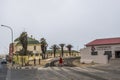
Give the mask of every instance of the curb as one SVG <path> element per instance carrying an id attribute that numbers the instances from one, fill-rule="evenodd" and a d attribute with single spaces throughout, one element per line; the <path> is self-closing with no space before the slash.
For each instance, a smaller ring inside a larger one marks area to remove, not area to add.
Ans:
<path id="1" fill-rule="evenodd" d="M 13 67 L 10 69 L 37 69 L 39 67 L 20 67 L 16 66 L 18 67 Z"/>

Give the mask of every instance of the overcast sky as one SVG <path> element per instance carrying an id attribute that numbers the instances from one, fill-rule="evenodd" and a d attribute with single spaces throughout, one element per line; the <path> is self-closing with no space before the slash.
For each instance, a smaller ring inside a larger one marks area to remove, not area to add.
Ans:
<path id="1" fill-rule="evenodd" d="M 32 35 L 38 40 L 43 37 L 47 40 L 49 47 L 50 45 L 63 43 L 68 44 L 72 44 L 76 50 L 77 50 L 84 47 L 84 45 L 92 40 L 101 38 L 120 37 L 120 0 L 0 0 L 0 25 L 3 24 L 11 27 L 14 31 L 14 39 L 18 37 L 22 31 L 27 31 L 29 36 Z M 9 44 L 11 41 L 11 34 L 10 30 L 6 28 L 0 27 L 0 53 L 7 53 L 8 51 Z"/>

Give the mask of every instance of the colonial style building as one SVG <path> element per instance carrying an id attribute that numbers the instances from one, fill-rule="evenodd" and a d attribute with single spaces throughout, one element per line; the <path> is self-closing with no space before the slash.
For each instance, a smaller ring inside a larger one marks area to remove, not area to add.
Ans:
<path id="1" fill-rule="evenodd" d="M 104 64 L 108 63 L 110 59 L 120 58 L 120 37 L 118 38 L 109 38 L 101 39 L 97 39 L 93 41 L 92 41 L 85 45 L 86 47 L 80 50 L 81 58 L 81 62 L 88 63 L 94 62 L 99 63 L 104 63 Z"/>
<path id="2" fill-rule="evenodd" d="M 28 45 L 27 50 L 30 51 L 31 51 L 35 54 L 40 54 L 41 53 L 41 49 L 40 42 L 37 40 L 31 37 L 29 37 L 27 38 L 28 42 Z M 19 38 L 18 38 L 14 40 L 13 47 L 13 51 L 12 49 L 12 45 L 10 43 L 9 54 L 11 53 L 16 54 L 16 52 L 20 51 L 22 48 L 22 46 L 19 41 Z"/>

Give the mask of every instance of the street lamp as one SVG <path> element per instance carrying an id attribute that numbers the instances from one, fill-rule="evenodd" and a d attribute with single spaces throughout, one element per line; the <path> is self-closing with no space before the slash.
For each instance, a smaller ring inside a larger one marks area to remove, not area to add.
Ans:
<path id="1" fill-rule="evenodd" d="M 5 27 L 11 30 L 11 40 L 12 44 L 11 42 L 12 46 L 12 51 L 10 55 L 11 57 L 13 54 L 13 30 L 10 26 L 2 25 L 1 26 L 1 27 Z M 12 54 L 12 55 L 11 56 L 11 54 Z"/>

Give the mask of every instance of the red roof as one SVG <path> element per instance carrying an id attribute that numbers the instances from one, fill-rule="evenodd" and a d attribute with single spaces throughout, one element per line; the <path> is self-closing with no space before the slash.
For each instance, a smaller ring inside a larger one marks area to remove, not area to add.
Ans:
<path id="1" fill-rule="evenodd" d="M 118 38 L 109 38 L 101 39 L 97 39 L 93 41 L 88 43 L 87 45 L 86 43 L 86 46 L 90 46 L 103 45 L 107 45 L 116 44 L 120 44 L 120 37 Z"/>

